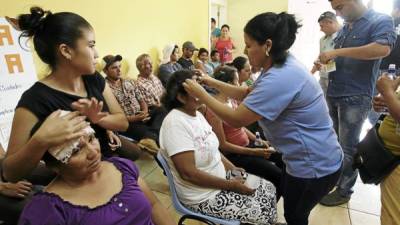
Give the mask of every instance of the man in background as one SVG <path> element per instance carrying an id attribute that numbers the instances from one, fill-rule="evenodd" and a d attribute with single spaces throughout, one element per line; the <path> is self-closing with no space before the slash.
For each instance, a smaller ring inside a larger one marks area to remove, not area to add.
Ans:
<path id="1" fill-rule="evenodd" d="M 333 50 L 321 53 L 319 59 L 322 64 L 327 64 L 333 60 L 337 69 L 329 73 L 329 84 L 327 92 L 327 101 L 331 118 L 340 143 L 344 153 L 343 170 L 337 186 L 336 190 L 323 198 L 320 203 L 326 206 L 335 206 L 343 204 L 349 201 L 353 192 L 353 188 L 358 175 L 358 171 L 352 169 L 353 157 L 356 151 L 355 147 L 359 140 L 362 126 L 371 108 L 371 103 L 381 59 L 389 54 L 395 43 L 396 37 L 394 30 L 393 21 L 390 16 L 380 13 L 366 7 L 361 0 L 329 0 L 333 9 L 336 11 L 336 15 L 340 16 L 344 19 L 345 24 L 338 33 L 334 41 L 335 45 Z"/>
<path id="2" fill-rule="evenodd" d="M 320 26 L 320 30 L 325 34 L 320 40 L 320 53 L 332 50 L 334 49 L 334 43 L 333 41 L 336 36 L 340 26 L 337 20 L 336 15 L 332 12 L 328 11 L 323 13 L 322 13 L 318 20 Z M 318 70 L 320 78 L 319 82 L 325 96 L 326 98 L 326 94 L 329 82 L 328 77 L 328 72 L 325 66 L 324 66 L 317 60 L 314 64 L 311 73 L 314 74 Z"/>

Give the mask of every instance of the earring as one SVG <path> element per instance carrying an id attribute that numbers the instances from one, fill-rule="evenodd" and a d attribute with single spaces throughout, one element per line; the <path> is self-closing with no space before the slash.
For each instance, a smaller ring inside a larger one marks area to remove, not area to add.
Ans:
<path id="1" fill-rule="evenodd" d="M 269 53 L 267 49 L 266 51 L 265 54 L 268 58 L 269 57 Z"/>

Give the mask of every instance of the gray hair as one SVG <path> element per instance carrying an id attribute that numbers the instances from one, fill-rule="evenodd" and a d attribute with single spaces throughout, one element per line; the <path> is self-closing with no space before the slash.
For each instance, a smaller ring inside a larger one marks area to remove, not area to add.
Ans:
<path id="1" fill-rule="evenodd" d="M 150 58 L 150 55 L 145 53 L 140 55 L 139 55 L 137 59 L 136 60 L 136 66 L 138 70 L 140 70 L 140 66 L 142 65 L 145 58 Z"/>

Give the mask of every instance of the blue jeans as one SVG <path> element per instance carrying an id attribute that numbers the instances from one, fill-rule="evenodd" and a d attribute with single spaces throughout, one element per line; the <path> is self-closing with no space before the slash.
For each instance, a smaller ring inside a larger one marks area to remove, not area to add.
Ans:
<path id="1" fill-rule="evenodd" d="M 326 77 L 320 77 L 319 83 L 323 91 L 325 99 L 327 96 L 327 91 L 329 83 L 329 79 Z"/>
<path id="2" fill-rule="evenodd" d="M 338 190 L 341 195 L 345 197 L 350 197 L 353 192 L 353 187 L 356 181 L 358 175 L 358 171 L 352 169 L 353 158 L 356 151 L 355 147 L 359 142 L 359 138 L 363 124 L 371 108 L 371 97 L 366 95 L 354 95 L 356 96 L 336 97 L 329 97 L 328 95 L 327 101 L 331 118 L 332 118 L 334 128 L 338 136 L 339 142 L 344 152 L 343 170 L 340 178 L 338 182 Z"/>

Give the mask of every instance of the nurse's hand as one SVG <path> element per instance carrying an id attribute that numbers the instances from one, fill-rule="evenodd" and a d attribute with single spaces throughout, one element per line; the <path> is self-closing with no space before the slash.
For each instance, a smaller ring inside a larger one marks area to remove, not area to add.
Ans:
<path id="1" fill-rule="evenodd" d="M 189 95 L 195 98 L 200 100 L 200 101 L 204 99 L 208 94 L 202 86 L 194 79 L 186 79 L 183 85 L 184 88 Z"/>
<path id="2" fill-rule="evenodd" d="M 212 86 L 212 81 L 215 80 L 206 73 L 203 73 L 203 71 L 196 69 L 193 71 L 195 72 L 195 76 L 194 78 L 198 83 L 207 85 L 208 86 Z"/>

